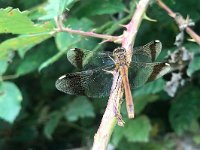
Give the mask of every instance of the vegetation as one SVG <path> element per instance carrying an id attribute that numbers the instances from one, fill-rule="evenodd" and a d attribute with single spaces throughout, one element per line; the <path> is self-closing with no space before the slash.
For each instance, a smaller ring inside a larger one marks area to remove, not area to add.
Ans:
<path id="1" fill-rule="evenodd" d="M 32 1 L 18 0 L 19 1 L 11 0 L 10 1 L 0 0 L 0 21 L 0 113 L 0 150 L 26 150 L 30 149 L 37 150 L 59 150 L 77 148 L 81 148 L 90 149 L 94 140 L 94 136 L 98 129 L 107 104 L 108 97 L 95 99 L 84 96 L 69 95 L 59 92 L 55 86 L 55 81 L 63 74 L 77 71 L 67 59 L 66 54 L 69 49 L 76 47 L 91 50 L 95 52 L 102 51 L 110 51 L 119 46 L 115 38 L 123 34 L 124 28 L 121 26 L 129 23 L 137 7 L 139 0 L 89 0 L 85 1 L 71 0 L 36 0 Z M 115 126 L 109 144 L 110 147 L 114 147 L 119 150 L 141 150 L 145 149 L 150 150 L 164 150 L 196 148 L 200 148 L 200 72 L 200 45 L 198 33 L 200 34 L 200 0 L 183 0 L 179 1 L 171 0 L 165 0 L 166 6 L 170 8 L 175 12 L 179 12 L 187 21 L 181 22 L 174 20 L 173 16 L 167 13 L 165 8 L 159 5 L 160 0 L 152 0 L 149 5 L 135 39 L 134 46 L 138 46 L 143 45 L 153 40 L 160 40 L 163 45 L 163 49 L 157 61 L 166 61 L 172 64 L 173 71 L 162 78 L 158 79 L 132 91 L 135 107 L 136 117 L 133 119 L 128 119 L 124 102 L 121 109 L 122 118 L 125 122 L 125 127 Z M 195 33 L 188 32 L 188 27 L 191 27 Z M 197 32 L 196 39 L 193 35 Z"/>

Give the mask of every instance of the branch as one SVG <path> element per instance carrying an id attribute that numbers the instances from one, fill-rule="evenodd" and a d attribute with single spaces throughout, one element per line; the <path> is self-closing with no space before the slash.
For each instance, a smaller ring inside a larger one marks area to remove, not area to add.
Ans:
<path id="1" fill-rule="evenodd" d="M 64 27 L 66 28 L 56 29 L 57 32 L 66 32 L 80 35 L 88 37 L 93 37 L 103 39 L 107 41 L 113 42 L 116 43 L 121 43 L 121 37 L 119 36 L 113 36 L 104 34 L 100 34 L 96 33 L 89 31 L 91 32 L 87 32 L 80 30 L 74 30 L 70 28 Z"/>
<path id="2" fill-rule="evenodd" d="M 123 123 L 120 116 L 117 111 L 119 111 L 120 105 L 120 100 L 123 95 L 122 86 L 122 79 L 120 76 L 119 72 L 114 72 L 113 75 L 114 75 L 113 80 L 113 84 L 111 89 L 111 93 L 108 102 L 107 107 L 103 116 L 101 123 L 97 132 L 95 135 L 92 150 L 106 150 L 110 137 L 117 122 L 122 125 Z M 146 10 L 150 0 L 140 0 L 138 4 L 135 12 L 131 20 L 128 25 L 125 26 L 127 29 L 124 33 L 122 37 L 122 47 L 123 47 L 127 50 L 128 54 L 132 49 L 135 38 L 139 27 L 143 18 L 143 15 Z"/>
<path id="3" fill-rule="evenodd" d="M 123 95 L 122 88 L 122 80 L 119 72 L 115 72 L 114 75 L 112 88 L 111 89 L 112 93 L 109 98 L 106 110 L 105 110 L 101 123 L 97 132 L 94 137 L 94 141 L 93 145 L 92 150 L 106 150 L 110 137 L 117 122 L 116 112 L 118 107 L 117 106 L 117 102 L 119 103 Z"/>
<path id="4" fill-rule="evenodd" d="M 168 15 L 172 17 L 176 21 L 179 26 L 180 26 L 184 23 L 188 21 L 186 20 L 181 17 L 178 22 L 176 18 L 177 14 L 178 13 L 173 12 L 169 7 L 160 0 L 157 0 L 157 4 L 168 13 Z M 187 26 L 185 30 L 186 30 L 186 31 L 191 37 L 192 38 L 196 41 L 196 44 L 197 42 L 200 46 L 200 38 L 191 28 Z"/>
<path id="5" fill-rule="evenodd" d="M 140 25 L 143 18 L 143 16 L 147 8 L 149 3 L 150 3 L 150 0 L 140 0 L 138 4 L 135 12 L 130 22 L 128 22 L 130 23 L 124 26 L 128 29 L 125 31 L 124 32 L 122 40 L 122 47 L 124 47 L 129 55 L 132 51 L 132 50 L 134 43 L 136 35 L 138 31 Z M 131 59 L 131 55 L 128 56 L 130 56 L 129 61 L 130 63 Z"/>
<path id="6" fill-rule="evenodd" d="M 70 33 L 84 36 L 89 37 L 93 37 L 103 39 L 106 41 L 117 43 L 121 43 L 121 37 L 119 36 L 113 36 L 105 34 L 100 34 L 92 32 L 93 31 L 88 32 L 80 30 L 74 30 L 70 28 L 64 27 L 63 20 L 62 16 L 57 16 L 59 17 L 55 18 L 55 20 L 57 27 L 55 30 L 57 32 L 66 32 Z"/>

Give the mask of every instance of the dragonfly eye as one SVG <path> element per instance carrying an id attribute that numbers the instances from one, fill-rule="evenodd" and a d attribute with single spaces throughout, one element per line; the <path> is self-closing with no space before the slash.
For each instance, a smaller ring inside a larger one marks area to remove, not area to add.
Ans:
<path id="1" fill-rule="evenodd" d="M 115 49 L 114 48 L 113 55 L 119 55 L 127 53 L 126 52 L 125 48 L 121 47 L 119 47 Z"/>

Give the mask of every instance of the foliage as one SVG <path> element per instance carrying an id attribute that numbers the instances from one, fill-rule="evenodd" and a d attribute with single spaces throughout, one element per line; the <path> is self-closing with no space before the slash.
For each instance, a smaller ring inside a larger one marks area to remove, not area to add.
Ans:
<path id="1" fill-rule="evenodd" d="M 21 0 L 17 1 L 13 0 L 8 1 L 2 0 L 0 3 L 0 40 L 1 38 L 0 48 L 0 149 L 6 150 L 9 149 L 25 149 L 58 150 L 88 146 L 88 143 L 92 143 L 94 134 L 99 126 L 108 98 L 100 99 L 93 99 L 82 96 L 72 96 L 61 93 L 55 89 L 55 81 L 63 74 L 74 71 L 73 66 L 67 61 L 66 52 L 71 48 L 77 47 L 96 51 L 107 50 L 109 51 L 118 46 L 110 43 L 105 43 L 99 46 L 100 41 L 99 39 L 80 36 L 65 32 L 55 32 L 56 24 L 55 17 L 66 17 L 64 22 L 65 26 L 73 29 L 87 31 L 94 31 L 98 33 L 118 35 L 122 34 L 122 28 L 119 24 L 126 24 L 130 19 L 136 7 L 136 3 L 123 0 L 89 0 L 85 1 L 71 0 L 43 0 L 29 1 Z M 174 97 L 169 97 L 165 91 L 166 82 L 170 80 L 171 76 L 170 73 L 163 78 L 147 84 L 132 91 L 134 99 L 136 114 L 135 120 L 128 120 L 125 108 L 123 104 L 121 113 L 125 122 L 126 122 L 124 127 L 117 126 L 114 130 L 110 143 L 119 150 L 133 149 L 138 150 L 146 149 L 151 150 L 169 150 L 173 149 L 179 145 L 178 141 L 184 142 L 185 137 L 189 134 L 194 147 L 198 147 L 200 137 L 195 133 L 199 133 L 200 101 L 200 96 L 199 92 L 200 88 L 200 49 L 199 45 L 185 40 L 184 45 L 193 56 L 191 61 L 186 66 L 183 79 L 185 84 L 179 87 Z M 157 22 L 143 21 L 137 35 L 135 46 L 142 45 L 152 40 L 159 39 L 163 44 L 163 50 L 158 60 L 162 61 L 166 59 L 168 51 L 174 52 L 177 48 L 173 45 L 176 36 L 179 32 L 177 25 L 163 10 L 158 7 L 156 3 L 152 3 L 146 13 L 148 17 L 157 20 Z M 196 23 L 194 31 L 200 35 L 200 1 L 196 0 L 185 0 L 181 1 L 165 0 L 166 4 L 174 10 L 181 13 L 185 18 L 188 14 Z M 186 34 L 186 39 L 190 38 Z"/>

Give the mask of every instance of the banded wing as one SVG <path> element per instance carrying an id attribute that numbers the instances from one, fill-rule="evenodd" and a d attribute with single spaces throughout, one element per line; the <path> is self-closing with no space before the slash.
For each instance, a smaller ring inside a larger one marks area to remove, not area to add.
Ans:
<path id="1" fill-rule="evenodd" d="M 148 82 L 155 80 L 161 77 L 167 73 L 171 70 L 170 65 L 168 63 L 156 62 L 152 63 L 136 62 L 131 62 L 129 69 L 129 75 L 128 73 L 129 78 L 129 82 L 130 82 L 132 88 L 136 88 L 141 86 Z"/>
<path id="2" fill-rule="evenodd" d="M 104 65 L 110 65 L 114 64 L 114 63 L 111 58 L 113 58 L 113 53 L 111 52 L 97 52 L 81 49 L 76 48 L 74 49 L 70 49 L 67 54 L 67 57 L 68 59 L 71 63 L 73 65 L 77 68 L 85 70 L 87 69 L 91 69 L 103 66 Z M 161 42 L 157 40 L 147 43 L 146 45 L 134 48 L 133 49 L 132 61 L 141 62 L 154 62 L 157 57 L 160 53 L 162 46 Z"/>
<path id="3" fill-rule="evenodd" d="M 111 65 L 115 63 L 111 60 L 112 54 L 111 52 L 96 52 L 82 49 L 76 48 L 74 49 L 70 49 L 67 54 L 67 57 L 71 64 L 77 68 L 80 69 L 84 70 L 88 69 L 92 69 L 100 67 L 106 65 Z"/>
<path id="4" fill-rule="evenodd" d="M 116 67 L 114 65 L 110 65 L 108 66 L 104 66 L 97 69 L 88 70 L 80 72 L 71 73 L 61 76 L 56 82 L 56 88 L 59 90 L 68 94 L 75 95 L 86 95 L 89 97 L 93 97 L 95 98 L 108 96 L 111 88 L 112 84 L 113 75 L 102 70 L 103 69 L 112 70 Z"/>
<path id="5" fill-rule="evenodd" d="M 158 40 L 154 40 L 156 41 L 152 41 L 143 46 L 138 47 L 134 48 L 133 49 L 132 61 L 139 62 L 154 62 L 160 53 L 162 48 L 162 43 Z"/>

